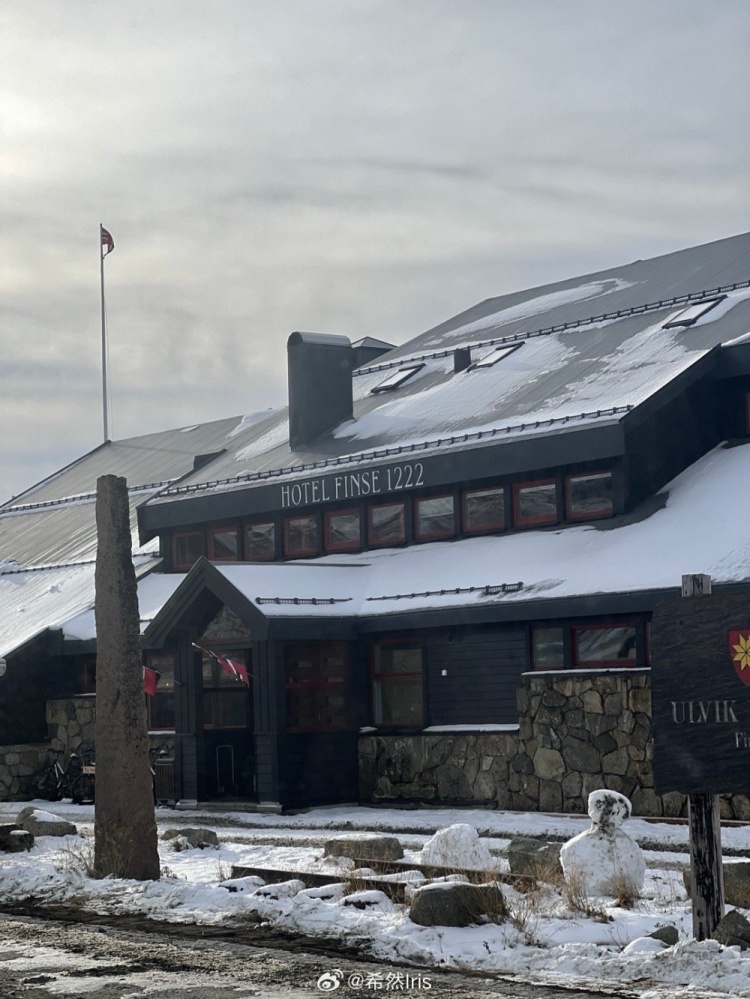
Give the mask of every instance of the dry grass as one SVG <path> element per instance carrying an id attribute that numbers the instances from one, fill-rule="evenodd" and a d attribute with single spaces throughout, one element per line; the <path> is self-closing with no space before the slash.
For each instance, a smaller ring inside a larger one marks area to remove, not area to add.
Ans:
<path id="1" fill-rule="evenodd" d="M 625 872 L 619 872 L 611 881 L 611 894 L 614 898 L 617 906 L 626 909 L 633 909 L 640 899 L 641 895 L 639 890 Z"/>
<path id="2" fill-rule="evenodd" d="M 592 902 L 587 894 L 585 872 L 578 867 L 568 872 L 560 887 L 562 899 L 569 911 L 603 922 L 610 922 L 612 918 L 605 910 L 601 904 Z"/>

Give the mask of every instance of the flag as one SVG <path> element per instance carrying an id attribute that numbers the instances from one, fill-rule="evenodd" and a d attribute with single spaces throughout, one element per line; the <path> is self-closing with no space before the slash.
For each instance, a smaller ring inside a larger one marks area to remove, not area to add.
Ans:
<path id="1" fill-rule="evenodd" d="M 114 241 L 112 236 L 107 229 L 100 225 L 100 230 L 101 246 L 106 248 L 105 256 L 114 250 Z"/>
<path id="2" fill-rule="evenodd" d="M 216 655 L 215 658 L 221 668 L 240 681 L 244 683 L 249 687 L 249 676 L 245 665 L 235 660 Z"/>
<path id="3" fill-rule="evenodd" d="M 159 672 L 149 667 L 145 666 L 143 668 L 143 683 L 144 693 L 149 696 L 155 696 L 157 690 L 157 686 L 160 676 Z"/>

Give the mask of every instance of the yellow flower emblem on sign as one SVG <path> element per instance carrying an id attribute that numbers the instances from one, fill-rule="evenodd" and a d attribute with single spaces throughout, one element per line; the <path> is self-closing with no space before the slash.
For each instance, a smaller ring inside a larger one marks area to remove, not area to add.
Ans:
<path id="1" fill-rule="evenodd" d="M 734 654 L 733 659 L 739 666 L 741 670 L 750 669 L 750 636 L 745 636 L 741 634 L 738 637 L 738 644 L 733 645 Z"/>

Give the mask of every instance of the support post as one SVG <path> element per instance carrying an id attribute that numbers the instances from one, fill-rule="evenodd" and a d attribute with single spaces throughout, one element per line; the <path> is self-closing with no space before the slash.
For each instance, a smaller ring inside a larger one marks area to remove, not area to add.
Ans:
<path id="1" fill-rule="evenodd" d="M 719 803 L 718 796 L 707 793 L 692 793 L 688 797 L 689 841 L 691 869 L 691 889 L 693 936 L 698 941 L 709 938 L 724 915 L 725 910 Z M 682 576 L 682 597 L 693 597 L 711 594 L 711 576 L 703 574 Z"/>

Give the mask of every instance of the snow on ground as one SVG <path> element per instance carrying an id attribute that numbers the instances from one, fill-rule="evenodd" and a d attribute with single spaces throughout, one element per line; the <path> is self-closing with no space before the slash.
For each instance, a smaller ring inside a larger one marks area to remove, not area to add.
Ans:
<path id="1" fill-rule="evenodd" d="M 686 993 L 697 996 L 728 994 L 750 998 L 750 953 L 692 940 L 690 906 L 684 891 L 680 867 L 686 862 L 687 830 L 684 825 L 630 819 L 623 826 L 644 847 L 648 867 L 643 892 L 632 908 L 621 908 L 613 898 L 592 898 L 589 914 L 572 910 L 560 890 L 551 888 L 530 897 L 504 885 L 512 920 L 460 929 L 416 926 L 408 919 L 407 909 L 376 891 L 357 891 L 352 861 L 323 858 L 322 843 L 336 831 L 381 830 L 398 834 L 411 860 L 437 830 L 461 822 L 476 827 L 500 870 L 508 868 L 500 854 L 513 834 L 567 838 L 587 829 L 589 818 L 451 809 L 412 811 L 350 807 L 321 808 L 291 816 L 230 812 L 216 813 L 157 811 L 159 828 L 203 825 L 216 829 L 220 849 L 174 850 L 169 842 L 160 841 L 162 880 L 144 883 L 117 879 L 92 880 L 85 872 L 93 853 L 93 808 L 61 803 L 44 808 L 77 823 L 79 836 L 39 837 L 31 853 L 0 855 L 0 896 L 6 904 L 16 901 L 75 904 L 95 913 L 134 914 L 170 921 L 216 924 L 260 917 L 279 929 L 344 940 L 379 960 L 522 976 L 539 982 L 572 985 L 594 982 L 638 988 L 646 999 Z M 341 872 L 341 886 L 307 889 L 294 877 L 282 885 L 264 885 L 248 880 L 232 892 L 220 884 L 230 878 L 232 865 Z M 725 852 L 750 855 L 750 825 L 722 829 Z M 672 948 L 645 937 L 657 927 L 674 924 L 681 939 Z M 11 821 L 24 804 L 0 804 L 0 823 Z M 409 873 L 407 894 L 420 883 L 418 874 Z"/>

